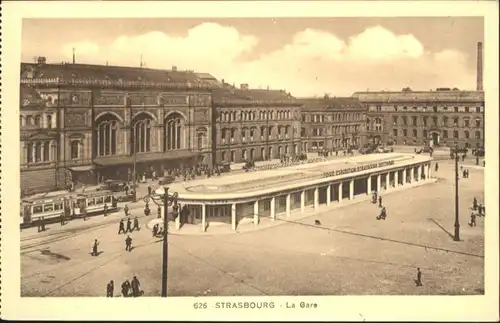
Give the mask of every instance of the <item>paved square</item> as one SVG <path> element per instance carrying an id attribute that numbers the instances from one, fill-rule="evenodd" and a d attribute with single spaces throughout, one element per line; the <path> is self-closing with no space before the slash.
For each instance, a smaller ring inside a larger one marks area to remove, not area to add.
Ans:
<path id="1" fill-rule="evenodd" d="M 484 218 L 477 218 L 477 227 L 470 227 L 470 206 L 475 195 L 481 203 L 484 199 L 483 170 L 470 168 L 470 179 L 460 179 L 460 200 L 461 242 L 454 242 L 450 236 L 453 232 L 454 214 L 454 171 L 451 163 L 440 163 L 439 171 L 432 174 L 441 179 L 436 183 L 382 196 L 388 212 L 387 221 L 377 221 L 378 207 L 368 202 L 362 202 L 326 212 L 298 221 L 251 232 L 231 235 L 169 235 L 169 296 L 223 295 L 311 295 L 434 294 L 484 294 Z M 132 252 L 125 252 L 124 236 L 116 234 L 118 228 L 116 222 L 82 230 L 73 224 L 70 229 L 43 237 L 22 241 L 22 296 L 104 296 L 107 282 L 113 278 L 115 282 L 115 294 L 119 294 L 119 287 L 123 281 L 137 275 L 147 296 L 159 296 L 161 287 L 161 242 L 151 237 L 151 232 L 145 229 L 131 234 L 135 248 Z M 96 257 L 90 257 L 90 244 L 94 238 L 100 239 L 103 253 Z M 421 267 L 423 274 L 423 287 L 415 287 L 416 267 Z M 321 220 L 321 227 L 313 226 L 316 219 Z"/>

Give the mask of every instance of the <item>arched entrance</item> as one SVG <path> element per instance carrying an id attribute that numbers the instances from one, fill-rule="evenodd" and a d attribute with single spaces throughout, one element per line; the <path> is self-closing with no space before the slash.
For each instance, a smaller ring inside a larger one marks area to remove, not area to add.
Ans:
<path id="1" fill-rule="evenodd" d="M 431 132 L 430 145 L 434 147 L 439 145 L 440 137 L 439 133 L 435 131 L 433 132 Z"/>

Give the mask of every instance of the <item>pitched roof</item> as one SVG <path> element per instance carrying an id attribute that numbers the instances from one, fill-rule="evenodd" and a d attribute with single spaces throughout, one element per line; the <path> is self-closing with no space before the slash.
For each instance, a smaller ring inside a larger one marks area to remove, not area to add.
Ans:
<path id="1" fill-rule="evenodd" d="M 202 78 L 198 77 L 196 73 L 189 71 L 178 71 L 154 69 L 134 67 L 117 66 L 82 64 L 45 64 L 21 63 L 21 69 L 22 77 L 26 77 L 31 69 L 33 78 L 58 78 L 66 80 L 77 79 L 99 80 L 120 81 L 168 83 L 191 83 L 196 84 L 201 83 L 205 83 Z"/>
<path id="2" fill-rule="evenodd" d="M 327 110 L 334 110 L 361 109 L 365 109 L 365 105 L 356 98 L 350 97 L 335 97 L 331 98 L 301 98 L 296 101 L 303 103 L 302 110 L 312 110 L 316 111 Z"/>
<path id="3" fill-rule="evenodd" d="M 217 102 L 221 102 L 236 101 L 243 103 L 247 102 L 250 103 L 257 101 L 260 101 L 277 102 L 275 101 L 295 103 L 295 98 L 288 93 L 282 90 L 273 90 L 251 89 L 240 89 L 226 86 L 226 87 L 218 89 L 213 89 L 213 100 Z"/>

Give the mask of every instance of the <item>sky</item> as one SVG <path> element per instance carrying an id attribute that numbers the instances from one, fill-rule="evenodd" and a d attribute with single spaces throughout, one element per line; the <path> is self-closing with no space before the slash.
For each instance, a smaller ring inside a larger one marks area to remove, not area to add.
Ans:
<path id="1" fill-rule="evenodd" d="M 478 41 L 483 41 L 483 19 L 479 17 L 433 17 L 385 18 L 282 18 L 160 19 L 138 18 L 92 19 L 23 19 L 22 42 L 22 62 L 33 62 L 36 56 L 45 56 L 49 63 L 70 62 L 75 47 L 76 63 L 140 66 L 141 57 L 147 68 L 169 69 L 174 66 L 181 70 L 192 70 L 211 74 L 219 79 L 238 86 L 245 82 L 253 88 L 283 89 L 298 97 L 313 96 L 348 96 L 357 91 L 398 91 L 405 87 L 425 91 L 439 87 L 456 87 L 466 90 L 474 90 L 476 82 L 476 50 Z"/>

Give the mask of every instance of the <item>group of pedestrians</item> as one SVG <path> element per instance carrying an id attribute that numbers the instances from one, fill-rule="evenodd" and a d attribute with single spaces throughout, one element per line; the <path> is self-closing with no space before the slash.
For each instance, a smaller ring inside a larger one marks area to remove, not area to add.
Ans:
<path id="1" fill-rule="evenodd" d="M 485 217 L 485 207 L 483 204 L 479 204 L 476 197 L 474 197 L 473 200 L 472 209 L 470 217 L 471 217 L 471 221 L 469 224 L 469 226 L 474 227 L 476 226 L 476 217 Z"/>
<path id="2" fill-rule="evenodd" d="M 138 297 L 143 295 L 144 291 L 140 289 L 140 282 L 137 277 L 138 276 L 134 276 L 129 282 L 129 280 L 125 280 L 121 285 L 121 295 L 124 297 Z M 112 280 L 107 284 L 106 293 L 106 297 L 114 297 L 114 281 Z"/>
<path id="3" fill-rule="evenodd" d="M 126 223 L 126 228 L 125 225 L 125 220 L 122 218 L 119 223 L 119 227 L 118 234 L 127 234 L 127 236 L 125 240 L 125 250 L 130 252 L 133 249 L 132 244 L 133 239 L 127 233 L 131 233 L 136 230 L 140 231 L 139 221 L 137 217 L 138 216 L 134 217 L 133 227 L 132 222 L 129 216 L 128 209 L 127 205 L 126 207 L 125 205 L 124 211 L 127 218 Z"/>
<path id="4" fill-rule="evenodd" d="M 386 209 L 386 208 L 382 203 L 382 197 L 378 195 L 377 191 L 373 191 L 372 196 L 372 203 L 376 205 L 378 200 L 378 206 L 381 210 L 380 214 L 375 218 L 378 220 L 385 220 L 387 216 Z"/>

